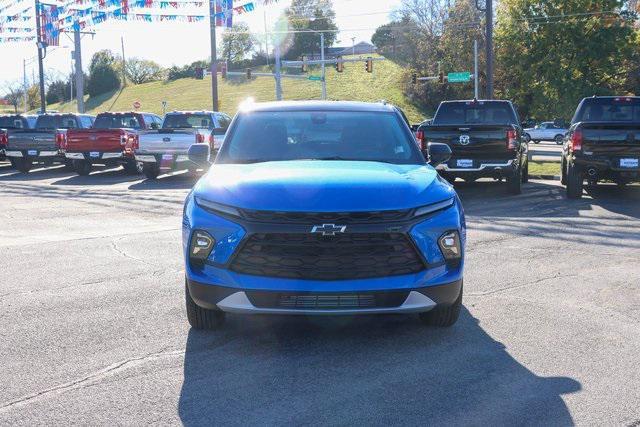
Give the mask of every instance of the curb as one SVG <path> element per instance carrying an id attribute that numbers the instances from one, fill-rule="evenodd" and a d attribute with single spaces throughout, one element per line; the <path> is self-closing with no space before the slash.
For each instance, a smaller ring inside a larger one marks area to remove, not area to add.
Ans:
<path id="1" fill-rule="evenodd" d="M 530 173 L 529 178 L 530 179 L 549 180 L 561 181 L 561 176 L 557 175 L 531 175 Z"/>

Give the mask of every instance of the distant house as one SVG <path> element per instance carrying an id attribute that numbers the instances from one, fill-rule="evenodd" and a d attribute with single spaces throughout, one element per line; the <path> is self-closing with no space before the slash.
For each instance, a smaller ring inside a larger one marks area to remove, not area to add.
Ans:
<path id="1" fill-rule="evenodd" d="M 373 44 L 365 42 L 361 42 L 349 47 L 330 47 L 325 49 L 325 59 L 331 59 L 340 56 L 353 55 L 351 54 L 360 55 L 371 54 L 376 52 L 376 48 Z M 320 59 L 321 56 L 319 52 L 311 54 L 306 54 L 305 57 L 310 60 Z"/>

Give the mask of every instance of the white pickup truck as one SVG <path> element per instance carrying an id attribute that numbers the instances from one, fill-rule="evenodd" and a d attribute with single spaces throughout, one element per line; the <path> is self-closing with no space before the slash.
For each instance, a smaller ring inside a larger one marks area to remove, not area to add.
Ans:
<path id="1" fill-rule="evenodd" d="M 188 151 L 191 145 L 198 143 L 208 143 L 214 153 L 219 149 L 231 121 L 229 116 L 221 112 L 201 111 L 176 111 L 166 114 L 161 129 L 143 132 L 139 133 L 139 146 L 136 150 L 135 159 L 143 164 L 143 171 L 147 178 L 154 179 L 163 171 L 188 170 L 195 171 L 196 167 L 188 158 Z"/>

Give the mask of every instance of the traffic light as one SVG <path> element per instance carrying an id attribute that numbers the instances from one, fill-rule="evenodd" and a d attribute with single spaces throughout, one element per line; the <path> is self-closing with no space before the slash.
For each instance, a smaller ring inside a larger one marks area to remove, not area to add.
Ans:
<path id="1" fill-rule="evenodd" d="M 412 79 L 412 84 L 416 84 L 417 82 L 417 75 L 418 74 L 414 73 L 412 75 L 411 81 Z"/>
<path id="2" fill-rule="evenodd" d="M 373 61 L 371 57 L 368 57 L 366 61 L 366 70 L 368 73 L 372 73 L 373 69 Z"/>
<path id="3" fill-rule="evenodd" d="M 251 68 L 247 68 L 246 71 L 246 77 L 247 79 L 251 79 L 252 75 L 252 70 Z"/>
<path id="4" fill-rule="evenodd" d="M 444 71 L 440 71 L 438 75 L 438 79 L 441 84 L 445 83 Z"/>
<path id="5" fill-rule="evenodd" d="M 344 64 L 342 61 L 342 57 L 340 56 L 339 55 L 336 59 L 337 61 L 335 65 L 335 68 L 338 73 L 342 73 L 344 70 Z"/>
<path id="6" fill-rule="evenodd" d="M 303 73 L 307 73 L 308 69 L 308 67 L 306 63 L 305 64 L 306 57 L 304 56 L 302 56 L 302 61 L 301 72 Z"/>

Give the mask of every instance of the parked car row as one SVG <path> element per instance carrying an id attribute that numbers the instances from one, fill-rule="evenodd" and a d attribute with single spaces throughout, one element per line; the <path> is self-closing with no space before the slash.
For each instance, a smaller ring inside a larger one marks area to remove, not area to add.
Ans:
<path id="1" fill-rule="evenodd" d="M 430 143 L 443 143 L 450 146 L 452 153 L 452 158 L 436 167 L 442 176 L 452 182 L 457 178 L 470 182 L 482 177 L 505 179 L 509 193 L 520 194 L 522 184 L 528 180 L 528 144 L 529 140 L 554 139 L 564 145 L 561 164 L 562 182 L 566 187 L 568 198 L 582 198 L 584 182 L 593 185 L 603 181 L 613 181 L 621 187 L 633 182 L 640 182 L 640 97 L 619 96 L 586 98 L 581 101 L 573 117 L 569 129 L 562 129 L 550 122 L 537 127 L 540 133 L 526 134 L 531 129 L 522 129 L 514 106 L 508 101 L 492 100 L 448 101 L 441 103 L 432 121 L 420 125 L 416 131 L 416 137 L 423 151 L 427 152 Z"/>
<path id="2" fill-rule="evenodd" d="M 166 115 L 164 119 L 151 113 L 135 112 L 105 112 L 94 116 L 82 114 L 42 114 L 32 123 L 23 115 L 0 116 L 0 158 L 7 157 L 18 171 L 28 173 L 34 163 L 54 164 L 60 163 L 82 175 L 89 175 L 94 165 L 122 165 L 126 173 L 134 174 L 144 172 L 148 178 L 155 179 L 162 171 L 186 169 L 195 170 L 195 165 L 188 161 L 187 154 L 189 147 L 194 144 L 208 144 L 214 152 L 218 150 L 232 118 L 221 112 L 195 111 L 175 111 Z"/>

